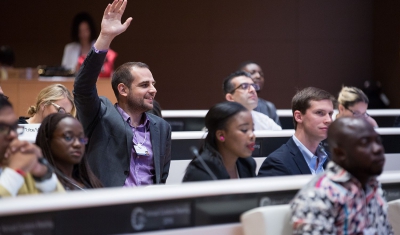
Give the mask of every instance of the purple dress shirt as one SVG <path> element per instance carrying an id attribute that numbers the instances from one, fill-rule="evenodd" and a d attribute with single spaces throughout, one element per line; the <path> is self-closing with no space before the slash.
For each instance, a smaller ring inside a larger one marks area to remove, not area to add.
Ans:
<path id="1" fill-rule="evenodd" d="M 123 118 L 129 125 L 132 131 L 133 135 L 133 146 L 140 144 L 146 148 L 148 152 L 148 155 L 138 155 L 136 152 L 134 147 L 132 147 L 130 165 L 130 169 L 129 174 L 124 184 L 124 187 L 128 187 L 144 185 L 150 185 L 154 183 L 153 178 L 155 176 L 155 172 L 153 154 L 151 141 L 150 130 L 149 128 L 150 122 L 145 112 L 145 119 L 144 123 L 136 127 L 136 128 L 131 125 L 130 121 L 130 117 L 117 103 L 116 106 Z"/>

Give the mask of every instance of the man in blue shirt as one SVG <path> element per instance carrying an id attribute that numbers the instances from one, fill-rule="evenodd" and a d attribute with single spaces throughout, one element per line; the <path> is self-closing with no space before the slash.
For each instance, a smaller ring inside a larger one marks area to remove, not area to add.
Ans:
<path id="1" fill-rule="evenodd" d="M 323 171 L 329 159 L 328 155 L 325 151 L 321 144 L 322 140 L 326 139 L 328 127 L 332 121 L 332 116 L 335 102 L 335 98 L 329 93 L 320 89 L 312 87 L 308 87 L 296 93 L 292 100 L 292 108 L 295 133 L 292 138 L 289 139 L 287 143 L 283 145 L 268 156 L 263 163 L 259 171 L 258 176 L 262 177 L 267 176 L 279 176 L 305 174 L 317 174 Z"/>

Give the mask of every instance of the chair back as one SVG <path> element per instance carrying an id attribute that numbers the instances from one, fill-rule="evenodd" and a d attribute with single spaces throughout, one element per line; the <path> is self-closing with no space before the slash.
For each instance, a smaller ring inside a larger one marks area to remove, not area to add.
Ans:
<path id="1" fill-rule="evenodd" d="M 246 212 L 241 215 L 241 221 L 244 233 L 244 235 L 291 235 L 292 233 L 291 214 L 290 205 L 286 204 L 287 205 L 266 206 L 253 209 Z"/>

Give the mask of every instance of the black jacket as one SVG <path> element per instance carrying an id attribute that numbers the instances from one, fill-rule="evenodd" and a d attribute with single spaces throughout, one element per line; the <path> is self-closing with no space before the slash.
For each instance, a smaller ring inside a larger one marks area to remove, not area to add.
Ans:
<path id="1" fill-rule="evenodd" d="M 207 148 L 201 153 L 201 156 L 207 165 L 214 174 L 218 180 L 231 179 L 223 163 L 220 155 L 214 151 Z M 197 157 L 195 157 L 190 163 L 187 168 L 182 182 L 199 181 L 203 181 L 212 180 L 211 176 L 207 172 Z M 251 157 L 246 158 L 238 158 L 236 164 L 240 178 L 250 178 L 256 176 L 255 172 L 256 166 L 255 160 Z"/>

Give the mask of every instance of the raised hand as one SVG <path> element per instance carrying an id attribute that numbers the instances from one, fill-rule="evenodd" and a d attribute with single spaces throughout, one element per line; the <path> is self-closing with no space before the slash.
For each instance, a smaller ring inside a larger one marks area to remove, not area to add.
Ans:
<path id="1" fill-rule="evenodd" d="M 100 50 L 104 50 L 108 49 L 111 42 L 116 36 L 122 33 L 127 29 L 133 19 L 130 17 L 123 23 L 121 22 L 121 18 L 125 10 L 127 4 L 127 0 L 114 0 L 113 4 L 108 4 L 104 12 L 104 13 L 101 25 L 101 31 L 99 37 L 96 41 L 95 45 L 96 49 Z"/>

